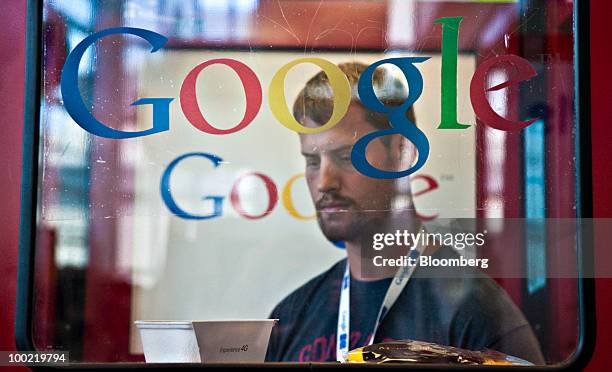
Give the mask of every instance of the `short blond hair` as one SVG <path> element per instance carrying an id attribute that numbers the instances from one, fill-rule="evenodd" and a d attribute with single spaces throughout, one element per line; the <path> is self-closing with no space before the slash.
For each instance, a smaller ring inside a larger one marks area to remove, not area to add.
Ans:
<path id="1" fill-rule="evenodd" d="M 303 124 L 306 117 L 321 125 L 327 122 L 333 113 L 333 92 L 327 76 L 323 70 L 311 78 L 297 96 L 293 106 L 293 114 L 296 120 Z M 387 69 L 378 67 L 375 71 L 372 79 L 373 86 L 379 100 L 384 104 L 390 106 L 398 106 L 405 102 L 408 96 L 408 91 L 404 83 L 399 79 L 391 74 Z M 347 76 L 351 90 L 352 102 L 359 104 L 366 110 L 366 120 L 377 129 L 388 129 L 390 125 L 386 114 L 371 111 L 364 107 L 359 98 L 357 91 L 357 84 L 362 73 L 369 66 L 358 62 L 351 62 L 338 64 L 341 71 Z M 406 115 L 410 121 L 416 124 L 413 107 L 410 107 Z"/>

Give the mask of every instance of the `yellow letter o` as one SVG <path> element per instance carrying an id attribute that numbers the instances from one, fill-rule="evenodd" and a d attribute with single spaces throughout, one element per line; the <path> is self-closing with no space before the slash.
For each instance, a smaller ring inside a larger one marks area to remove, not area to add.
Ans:
<path id="1" fill-rule="evenodd" d="M 351 89 L 348 79 L 338 66 L 322 58 L 300 58 L 286 64 L 277 71 L 271 81 L 269 91 L 269 103 L 270 109 L 275 117 L 281 124 L 295 132 L 309 134 L 319 133 L 334 127 L 345 115 L 351 102 Z M 333 110 L 330 119 L 322 126 L 315 128 L 309 128 L 302 125 L 296 120 L 288 108 L 285 96 L 284 83 L 288 71 L 293 67 L 302 63 L 311 63 L 316 65 L 322 69 L 327 76 L 333 91 Z"/>
<path id="2" fill-rule="evenodd" d="M 297 179 L 305 176 L 305 173 L 299 173 L 290 178 L 287 182 L 282 191 L 281 197 L 283 206 L 287 209 L 288 213 L 293 217 L 299 220 L 311 220 L 315 218 L 316 214 L 310 216 L 306 216 L 299 213 L 295 207 L 293 202 L 291 193 L 293 185 Z"/>

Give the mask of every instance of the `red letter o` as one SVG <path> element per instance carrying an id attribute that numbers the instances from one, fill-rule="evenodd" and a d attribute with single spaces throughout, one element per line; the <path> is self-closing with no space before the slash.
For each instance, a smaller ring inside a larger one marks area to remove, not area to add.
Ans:
<path id="1" fill-rule="evenodd" d="M 248 173 L 243 175 L 238 178 L 231 189 L 230 198 L 231 203 L 236 212 L 245 218 L 254 220 L 263 218 L 271 212 L 276 206 L 278 199 L 277 187 L 271 178 L 261 173 L 255 172 L 253 173 Z M 260 178 L 264 183 L 268 193 L 268 205 L 265 211 L 258 215 L 250 215 L 246 213 L 240 204 L 240 201 L 238 191 L 238 187 L 241 181 L 248 176 L 254 176 Z"/>
<path id="2" fill-rule="evenodd" d="M 236 60 L 224 58 L 214 59 L 202 63 L 192 69 L 186 77 L 181 87 L 180 94 L 180 102 L 183 113 L 191 124 L 198 129 L 204 132 L 212 134 L 221 135 L 237 132 L 244 128 L 253 121 L 260 109 L 262 101 L 262 92 L 261 85 L 255 73 L 246 65 Z M 214 64 L 223 64 L 233 69 L 237 74 L 241 81 L 245 91 L 246 99 L 246 108 L 244 116 L 241 122 L 233 128 L 227 129 L 219 129 L 214 127 L 206 121 L 201 112 L 197 101 L 196 90 L 197 77 L 204 68 Z"/>

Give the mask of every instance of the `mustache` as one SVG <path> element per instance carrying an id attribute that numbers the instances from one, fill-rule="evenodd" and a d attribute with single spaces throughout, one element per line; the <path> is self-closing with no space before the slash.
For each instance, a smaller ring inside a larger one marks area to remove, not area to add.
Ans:
<path id="1" fill-rule="evenodd" d="M 352 199 L 341 196 L 335 193 L 325 193 L 316 201 L 315 206 L 317 210 L 319 210 L 329 206 L 345 206 L 347 207 L 355 205 L 355 203 Z"/>

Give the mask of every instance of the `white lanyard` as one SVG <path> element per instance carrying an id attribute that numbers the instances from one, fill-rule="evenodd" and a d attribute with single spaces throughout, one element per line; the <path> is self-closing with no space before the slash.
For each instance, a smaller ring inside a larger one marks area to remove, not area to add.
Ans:
<path id="1" fill-rule="evenodd" d="M 418 259 L 424 248 L 421 244 L 418 244 L 416 249 L 412 249 L 408 255 L 408 262 L 413 262 L 415 265 L 406 265 L 399 268 L 396 273 L 386 293 L 378 313 L 374 327 L 368 345 L 373 343 L 378 327 L 403 290 L 413 273 Z M 348 354 L 350 341 L 349 325 L 350 317 L 350 273 L 349 262 L 347 258 L 346 266 L 342 281 L 341 288 L 338 320 L 336 346 L 336 357 L 338 362 L 345 362 Z"/>

